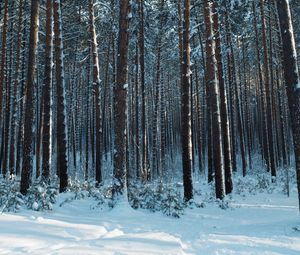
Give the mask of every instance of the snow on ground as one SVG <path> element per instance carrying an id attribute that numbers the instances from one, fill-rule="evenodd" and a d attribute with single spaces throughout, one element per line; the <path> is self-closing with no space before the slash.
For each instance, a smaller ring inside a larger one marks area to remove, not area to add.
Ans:
<path id="1" fill-rule="evenodd" d="M 180 219 L 171 218 L 158 213 L 153 213 L 143 210 L 133 210 L 124 202 L 119 203 L 113 210 L 105 209 L 91 209 L 93 201 L 89 199 L 77 200 L 60 207 L 58 202 L 50 212 L 35 212 L 23 209 L 18 213 L 5 213 L 0 216 L 0 254 L 16 255 L 21 254 L 69 254 L 73 255 L 80 254 L 94 254 L 109 255 L 134 254 L 138 255 L 151 254 L 179 254 L 221 255 L 225 254 L 248 255 L 272 255 L 279 254 L 300 255 L 300 232 L 294 228 L 300 225 L 300 219 L 298 211 L 296 193 L 294 192 L 289 199 L 282 194 L 269 194 L 265 193 L 244 197 L 236 194 L 227 210 L 220 209 L 216 203 L 207 203 L 204 208 L 187 209 Z M 59 199 L 63 200 L 64 193 Z"/>

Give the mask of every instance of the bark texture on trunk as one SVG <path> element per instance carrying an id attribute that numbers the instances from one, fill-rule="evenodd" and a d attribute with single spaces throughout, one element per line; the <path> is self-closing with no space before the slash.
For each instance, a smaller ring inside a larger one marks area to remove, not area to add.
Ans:
<path id="1" fill-rule="evenodd" d="M 291 18 L 291 14 L 288 0 L 277 0 L 277 9 L 279 18 L 282 41 L 283 53 L 283 63 L 284 75 L 291 117 L 291 122 L 293 135 L 296 166 L 297 181 L 298 187 L 299 208 L 300 210 L 300 127 L 300 85 L 299 72 L 297 62 L 297 57 L 295 45 L 295 41 L 293 31 L 293 27 Z"/>
<path id="2" fill-rule="evenodd" d="M 184 193 L 184 197 L 187 202 L 193 197 L 192 172 L 192 145 L 191 112 L 191 80 L 190 57 L 190 43 L 189 39 L 190 35 L 190 0 L 184 0 L 184 9 L 183 32 L 183 50 L 182 73 L 181 80 L 182 84 L 181 89 L 181 125 L 182 159 L 183 175 Z"/>
<path id="3" fill-rule="evenodd" d="M 67 135 L 66 122 L 65 89 L 64 66 L 63 46 L 62 29 L 62 23 L 61 4 L 60 0 L 55 0 L 53 4 L 54 12 L 54 37 L 55 59 L 56 82 L 57 104 L 57 172 L 60 178 L 60 192 L 64 192 L 66 190 L 68 183 L 68 174 L 67 172 L 68 168 L 67 155 Z"/>
<path id="4" fill-rule="evenodd" d="M 23 156 L 22 170 L 21 177 L 21 183 L 20 190 L 22 194 L 26 194 L 31 182 L 32 173 L 33 169 L 33 135 L 34 109 L 33 105 L 34 97 L 34 92 L 36 84 L 36 80 L 35 76 L 36 72 L 36 53 L 38 41 L 39 19 L 39 12 L 40 0 L 31 0 L 31 12 L 30 41 L 28 57 L 27 82 L 26 86 L 25 101 L 26 99 L 25 108 L 24 133 Z"/>
<path id="5" fill-rule="evenodd" d="M 113 154 L 114 162 L 113 160 L 114 168 L 114 193 L 123 193 L 125 188 L 126 180 L 126 154 L 127 126 L 126 122 L 127 118 L 127 105 L 128 83 L 128 45 L 129 39 L 128 35 L 129 21 L 130 5 L 128 0 L 121 0 L 120 3 L 119 31 L 118 42 L 117 67 L 116 83 L 114 89 L 114 156 Z"/>

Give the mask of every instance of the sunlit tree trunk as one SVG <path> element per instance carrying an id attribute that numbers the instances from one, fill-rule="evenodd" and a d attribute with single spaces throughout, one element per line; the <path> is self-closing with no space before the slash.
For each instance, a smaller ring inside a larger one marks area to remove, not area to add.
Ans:
<path id="1" fill-rule="evenodd" d="M 222 142 L 222 129 L 221 124 L 220 101 L 220 94 L 218 85 L 217 68 L 217 63 L 215 55 L 215 43 L 213 39 L 213 35 L 212 20 L 212 10 L 211 12 L 212 2 L 209 0 L 205 0 L 204 11 L 204 15 L 206 30 L 206 74 L 207 72 L 206 81 L 206 85 L 208 88 L 209 98 L 211 107 L 212 135 L 212 144 L 208 144 L 208 146 L 213 146 L 213 161 L 215 172 L 215 178 L 216 198 L 222 199 L 225 195 L 224 165 L 223 149 Z"/>
<path id="2" fill-rule="evenodd" d="M 43 117 L 42 124 L 43 128 L 42 137 L 42 175 L 46 180 L 50 178 L 51 160 L 51 124 L 50 126 L 51 120 L 51 99 L 52 101 L 51 94 L 52 87 L 53 55 L 53 0 L 47 0 L 46 26 L 46 31 L 45 54 L 45 64 L 44 79 L 43 94 L 42 92 L 43 98 L 42 100 L 43 104 Z"/>
<path id="3" fill-rule="evenodd" d="M 96 170 L 95 168 L 96 174 L 96 182 L 101 184 L 102 179 L 101 172 L 102 150 L 102 129 L 101 122 L 102 124 L 101 116 L 101 112 L 100 91 L 100 87 L 99 64 L 98 56 L 97 41 L 97 36 L 95 27 L 94 8 L 94 0 L 89 0 L 90 23 L 90 31 L 91 45 L 91 49 L 93 68 L 92 73 L 93 71 L 93 90 L 95 90 L 95 102 L 96 112 L 95 116 L 96 120 Z"/>

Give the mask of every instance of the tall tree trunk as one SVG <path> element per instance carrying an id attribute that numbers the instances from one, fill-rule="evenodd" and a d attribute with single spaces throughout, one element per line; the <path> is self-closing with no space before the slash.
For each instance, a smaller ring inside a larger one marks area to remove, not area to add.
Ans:
<path id="1" fill-rule="evenodd" d="M 96 181 L 98 184 L 102 182 L 101 170 L 102 152 L 102 137 L 101 112 L 100 91 L 100 87 L 99 64 L 98 55 L 97 40 L 97 36 L 95 27 L 94 8 L 94 0 L 90 0 L 89 3 L 90 25 L 91 48 L 92 59 L 93 65 L 93 88 L 95 91 L 95 102 L 96 112 L 95 116 L 96 120 L 96 170 L 95 168 L 96 174 Z"/>
<path id="2" fill-rule="evenodd" d="M 1 48 L 2 46 L 1 57 L 0 76 L 0 115 L 1 121 L 3 124 L 2 117 L 2 113 L 3 93 L 5 79 L 6 69 L 6 60 L 7 44 L 7 40 L 8 20 L 8 0 L 5 0 L 4 7 L 3 23 L 2 32 L 2 43 Z"/>
<path id="3" fill-rule="evenodd" d="M 227 52 L 227 63 L 228 67 L 227 67 L 229 90 L 229 98 L 230 104 L 229 113 L 230 117 L 231 139 L 231 149 L 232 167 L 233 171 L 237 171 L 236 154 L 236 131 L 235 127 L 236 111 L 235 102 L 236 98 L 235 97 L 234 88 L 236 80 L 235 75 L 235 65 L 232 39 L 231 32 L 231 26 L 229 14 L 229 8 L 226 3 L 225 8 L 226 8 L 225 15 L 225 21 L 226 39 L 226 43 L 229 50 Z"/>
<path id="4" fill-rule="evenodd" d="M 181 121 L 182 125 L 181 128 L 182 156 L 183 178 L 184 190 L 184 197 L 187 202 L 193 197 L 192 172 L 192 141 L 191 118 L 191 80 L 190 57 L 190 43 L 189 39 L 190 35 L 190 0 L 184 0 L 184 11 L 183 34 L 183 52 L 182 71 L 181 80 L 182 84 L 181 89 Z"/>
<path id="5" fill-rule="evenodd" d="M 21 183 L 20 190 L 22 194 L 26 194 L 31 182 L 32 173 L 33 169 L 33 159 L 32 155 L 33 147 L 33 135 L 34 109 L 33 107 L 34 93 L 36 82 L 35 76 L 36 72 L 36 53 L 38 41 L 39 19 L 39 12 L 40 0 L 31 0 L 31 18 L 30 37 L 29 41 L 30 41 L 28 60 L 27 80 L 26 89 L 25 119 L 24 124 L 24 134 L 23 157 L 23 161 L 21 177 Z"/>
<path id="6" fill-rule="evenodd" d="M 261 64 L 261 58 L 260 54 L 258 30 L 257 19 L 255 2 L 252 3 L 253 13 L 254 18 L 253 20 L 253 24 L 255 32 L 255 43 L 256 55 L 259 85 L 257 90 L 258 102 L 258 117 L 259 127 L 260 143 L 261 151 L 263 158 L 267 161 L 268 161 L 268 157 L 267 138 L 267 131 L 265 115 L 265 100 L 262 98 L 263 94 L 263 80 Z"/>
<path id="7" fill-rule="evenodd" d="M 232 170 L 231 147 L 231 143 L 230 132 L 228 112 L 227 97 L 225 85 L 223 67 L 221 45 L 221 41 L 219 28 L 218 5 L 216 0 L 213 0 L 213 24 L 216 46 L 216 56 L 218 73 L 219 87 L 220 93 L 221 121 L 223 138 L 224 158 L 225 179 L 225 183 L 226 193 L 227 194 L 231 193 L 233 188 L 232 177 Z"/>
<path id="8" fill-rule="evenodd" d="M 43 119 L 42 126 L 43 124 L 42 141 L 42 155 L 43 153 L 42 160 L 42 175 L 46 180 L 50 178 L 51 160 L 51 124 L 50 126 L 51 120 L 51 105 L 52 75 L 53 67 L 52 69 L 53 59 L 53 0 L 47 0 L 46 26 L 46 31 L 45 54 L 45 70 L 44 75 L 43 98 L 42 103 L 43 101 Z"/>
<path id="9" fill-rule="evenodd" d="M 147 133 L 146 116 L 146 100 L 145 77 L 145 45 L 144 24 L 145 20 L 144 15 L 144 0 L 140 0 L 139 3 L 140 26 L 139 29 L 139 55 L 140 71 L 140 75 L 141 97 L 142 114 L 141 118 L 142 140 L 142 164 L 143 178 L 148 180 L 149 176 L 149 170 L 148 143 L 148 137 Z"/>
<path id="10" fill-rule="evenodd" d="M 277 9 L 279 18 L 281 34 L 282 38 L 283 56 L 283 67 L 289 106 L 291 117 L 291 123 L 293 135 L 294 147 L 295 158 L 296 164 L 296 169 L 298 189 L 299 208 L 300 210 L 300 128 L 300 83 L 298 67 L 297 62 L 297 57 L 295 45 L 295 41 L 293 31 L 293 27 L 291 18 L 291 14 L 288 0 L 277 0 Z"/>
<path id="11" fill-rule="evenodd" d="M 23 17 L 24 7 L 23 0 L 20 0 L 19 4 L 18 23 L 18 30 L 17 47 L 16 58 L 15 63 L 16 61 L 15 72 L 15 77 L 13 91 L 12 115 L 11 122 L 11 134 L 9 158 L 9 164 L 10 174 L 14 174 L 16 173 L 15 169 L 16 143 L 15 145 L 16 140 L 17 114 L 18 99 L 17 98 L 19 89 L 20 81 L 21 58 L 22 40 L 23 36 L 22 32 L 23 28 Z"/>
<path id="12" fill-rule="evenodd" d="M 261 7 L 262 29 L 262 40 L 263 44 L 264 60 L 264 64 L 265 70 L 264 74 L 265 82 L 264 80 L 265 86 L 265 96 L 266 100 L 267 124 L 267 128 L 268 132 L 267 133 L 269 157 L 269 163 L 268 165 L 272 175 L 274 178 L 276 175 L 276 168 L 274 154 L 274 146 L 272 116 L 272 107 L 271 90 L 271 86 L 274 84 L 270 84 L 270 73 L 269 69 L 268 52 L 267 46 L 266 29 L 266 24 L 264 6 L 264 0 L 260 0 Z"/>
<path id="13" fill-rule="evenodd" d="M 126 154 L 127 126 L 126 122 L 127 118 L 127 105 L 128 83 L 128 51 L 129 33 L 128 35 L 129 21 L 130 5 L 129 0 L 120 0 L 120 9 L 119 26 L 118 45 L 117 64 L 117 68 L 116 83 L 114 89 L 114 156 L 113 154 L 114 162 L 114 193 L 116 194 L 124 192 L 126 181 Z"/>
<path id="14" fill-rule="evenodd" d="M 60 0 L 54 0 L 53 6 L 54 14 L 54 38 L 55 58 L 56 82 L 57 104 L 57 172 L 59 173 L 60 181 L 60 192 L 64 192 L 68 184 L 68 176 L 67 169 L 68 171 L 67 152 L 67 131 L 66 126 L 65 91 L 64 66 L 63 48 L 62 25 L 61 4 Z"/>
<path id="15" fill-rule="evenodd" d="M 212 144 L 208 144 L 208 146 L 213 146 L 213 160 L 215 171 L 215 176 L 216 198 L 221 199 L 225 196 L 224 164 L 222 138 L 221 116 L 220 111 L 220 94 L 218 85 L 217 70 L 217 62 L 215 56 L 215 43 L 213 39 L 212 19 L 212 15 L 211 11 L 212 3 L 210 0 L 205 0 L 204 7 L 204 15 L 206 30 L 206 69 L 207 73 L 206 82 L 206 86 L 208 86 L 209 98 L 211 107 L 212 129 L 213 139 Z"/>

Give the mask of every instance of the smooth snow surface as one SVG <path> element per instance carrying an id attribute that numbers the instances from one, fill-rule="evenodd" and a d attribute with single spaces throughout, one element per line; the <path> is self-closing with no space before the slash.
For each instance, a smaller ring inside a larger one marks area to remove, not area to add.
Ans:
<path id="1" fill-rule="evenodd" d="M 277 254 L 300 255 L 300 231 L 296 230 L 300 223 L 300 218 L 298 212 L 296 194 L 289 198 L 281 194 L 259 194 L 245 198 L 241 196 L 234 197 L 229 208 L 225 210 L 220 209 L 216 203 L 209 203 L 203 208 L 187 209 L 181 219 L 176 219 L 142 210 L 133 210 L 124 202 L 119 203 L 113 210 L 105 209 L 91 209 L 92 200 L 87 199 L 74 201 L 66 204 L 62 207 L 55 205 L 52 212 L 36 212 L 24 210 L 16 214 L 12 213 L 5 213 L 0 216 L 0 254 L 16 255 L 21 254 L 68 254 L 73 255 L 80 254 L 84 255 L 93 254 L 101 255 L 112 254 L 118 255 L 125 254 L 134 254 L 138 255 L 149 254 L 157 255 L 162 254 L 199 254 L 208 255 L 212 254 L 219 255 L 227 254 L 246 255 L 273 255 Z M 58 199 L 62 200 L 64 195 Z"/>

